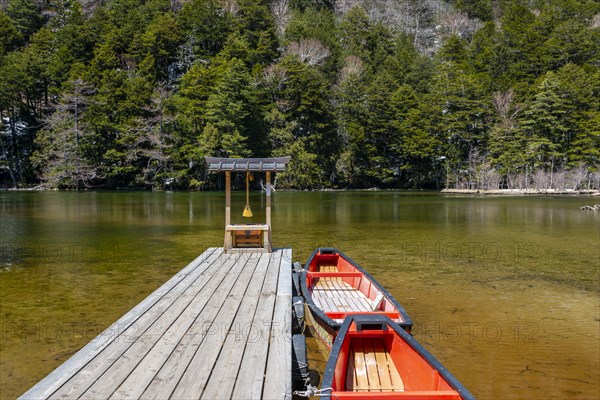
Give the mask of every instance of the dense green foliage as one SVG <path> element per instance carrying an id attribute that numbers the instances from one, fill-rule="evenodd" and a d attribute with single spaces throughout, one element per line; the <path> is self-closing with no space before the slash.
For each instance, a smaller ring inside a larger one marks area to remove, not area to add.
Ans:
<path id="1" fill-rule="evenodd" d="M 344 10 L 332 0 L 297 0 L 287 3 L 280 0 L 110 0 L 103 2 L 8 0 L 0 4 L 0 181 L 15 186 L 41 183 L 47 187 L 76 188 L 152 187 L 158 189 L 206 189 L 214 186 L 217 177 L 206 174 L 203 157 L 207 155 L 236 157 L 292 155 L 290 169 L 278 176 L 278 186 L 298 188 L 437 187 L 500 188 L 586 188 L 600 184 L 600 4 L 591 0 L 455 0 L 440 4 L 438 14 L 417 14 L 437 45 L 425 49 L 419 25 L 409 29 L 391 16 L 376 16 L 359 5 Z"/>

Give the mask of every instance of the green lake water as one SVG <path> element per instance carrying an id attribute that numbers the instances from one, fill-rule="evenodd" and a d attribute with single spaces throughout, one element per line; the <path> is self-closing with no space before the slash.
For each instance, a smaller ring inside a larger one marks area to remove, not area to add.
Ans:
<path id="1" fill-rule="evenodd" d="M 276 246 L 293 248 L 295 261 L 303 262 L 317 246 L 338 247 L 364 267 L 401 302 L 415 323 L 413 334 L 427 348 L 480 399 L 599 399 L 600 391 L 600 213 L 579 211 L 580 206 L 600 202 L 598 197 L 461 197 L 422 192 L 275 192 L 273 198 L 273 237 Z M 224 193 L 195 193 L 91 192 L 87 193 L 31 192 L 0 192 L 0 398 L 14 398 L 27 390 L 210 246 L 222 246 L 224 217 Z M 255 217 L 250 222 L 263 222 L 264 195 L 253 193 L 251 201 Z M 242 222 L 244 194 L 236 191 L 232 207 L 235 222 Z M 313 341 L 309 341 L 311 367 L 322 370 L 325 358 L 316 350 Z"/>

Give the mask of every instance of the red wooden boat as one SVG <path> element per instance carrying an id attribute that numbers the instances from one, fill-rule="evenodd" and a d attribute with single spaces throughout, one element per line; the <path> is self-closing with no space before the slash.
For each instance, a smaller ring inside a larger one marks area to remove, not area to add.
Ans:
<path id="1" fill-rule="evenodd" d="M 362 268 L 339 250 L 331 248 L 319 248 L 314 251 L 305 264 L 301 279 L 301 289 L 307 305 L 308 310 L 306 314 L 316 334 L 329 349 L 345 317 L 349 315 L 364 314 L 386 315 L 409 332 L 412 326 L 412 321 L 404 309 L 393 296 Z"/>
<path id="2" fill-rule="evenodd" d="M 336 337 L 326 368 L 321 392 L 325 399 L 350 400 L 384 399 L 449 400 L 475 400 L 474 396 L 438 361 L 410 335 L 387 317 L 379 315 L 357 315 L 346 318 Z"/>

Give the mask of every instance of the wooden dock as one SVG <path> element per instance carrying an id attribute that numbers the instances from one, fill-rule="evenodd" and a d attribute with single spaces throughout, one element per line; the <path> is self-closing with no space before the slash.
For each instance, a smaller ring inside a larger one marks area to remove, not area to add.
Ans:
<path id="1" fill-rule="evenodd" d="M 279 249 L 271 253 L 249 253 L 227 254 L 220 248 L 210 248 L 44 379 L 22 395 L 22 399 L 68 398 L 101 399 L 109 398 L 180 399 L 204 398 L 209 399 L 278 399 L 291 398 L 292 374 L 291 315 L 291 249 Z"/>

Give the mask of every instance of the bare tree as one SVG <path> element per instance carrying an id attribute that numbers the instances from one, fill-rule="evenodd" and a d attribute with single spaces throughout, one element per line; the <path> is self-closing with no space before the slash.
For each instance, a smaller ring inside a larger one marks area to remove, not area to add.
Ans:
<path id="1" fill-rule="evenodd" d="M 223 3 L 223 10 L 233 15 L 237 16 L 240 10 L 239 4 L 238 4 L 237 0 L 224 0 Z"/>
<path id="2" fill-rule="evenodd" d="M 536 189 L 549 189 L 551 186 L 551 182 L 549 174 L 544 171 L 540 169 L 539 168 L 532 176 L 533 181 L 535 190 Z"/>
<path id="3" fill-rule="evenodd" d="M 179 46 L 177 53 L 177 68 L 182 71 L 187 71 L 192 66 L 196 59 L 194 48 L 196 44 L 195 36 L 190 34 L 187 38 L 185 42 Z"/>
<path id="4" fill-rule="evenodd" d="M 151 116 L 147 118 L 139 118 L 130 133 L 135 139 L 129 146 L 127 156 L 127 161 L 132 163 L 142 159 L 146 164 L 143 170 L 144 174 L 144 182 L 152 185 L 157 188 L 161 188 L 168 183 L 168 176 L 171 171 L 171 156 L 168 151 L 172 146 L 172 136 L 167 127 L 174 119 L 172 115 L 167 112 L 165 103 L 171 92 L 169 88 L 163 84 L 159 84 L 155 91 L 151 104 L 144 109 Z"/>
<path id="5" fill-rule="evenodd" d="M 589 176 L 589 189 L 591 189 L 600 190 L 600 171 L 595 171 L 597 172 L 590 173 Z"/>
<path id="6" fill-rule="evenodd" d="M 289 8 L 289 0 L 273 0 L 271 4 L 271 11 L 274 18 L 276 28 L 279 36 L 283 37 L 288 24 L 291 18 L 291 14 Z"/>
<path id="7" fill-rule="evenodd" d="M 585 165 L 581 165 L 571 171 L 569 175 L 569 181 L 568 185 L 575 190 L 584 188 L 586 181 L 590 181 L 589 180 L 590 173 Z"/>
<path id="8" fill-rule="evenodd" d="M 76 79 L 70 83 L 71 89 L 63 93 L 59 103 L 55 106 L 55 110 L 45 121 L 46 129 L 41 133 L 37 142 L 42 149 L 33 156 L 42 167 L 42 179 L 52 187 L 60 187 L 81 189 L 89 187 L 97 174 L 86 154 L 86 146 L 90 147 L 89 138 L 91 134 L 85 123 L 85 112 L 89 103 L 89 96 L 92 91 L 89 85 L 81 79 Z"/>
<path id="9" fill-rule="evenodd" d="M 262 79 L 261 83 L 267 87 L 272 97 L 272 101 L 277 101 L 277 97 L 280 92 L 283 88 L 288 79 L 288 73 L 286 69 L 282 66 L 278 64 L 271 64 L 263 70 Z"/>
<path id="10" fill-rule="evenodd" d="M 514 120 L 520 111 L 520 105 L 516 104 L 517 105 L 513 104 L 514 96 L 515 95 L 514 90 L 511 88 L 505 92 L 495 92 L 492 98 L 492 102 L 496 111 L 503 121 L 514 121 Z"/>
<path id="11" fill-rule="evenodd" d="M 360 5 L 361 0 L 336 0 L 334 6 L 334 10 L 338 15 L 342 15 L 344 14 L 354 7 L 358 5 Z"/>
<path id="12" fill-rule="evenodd" d="M 366 68 L 364 63 L 359 57 L 352 55 L 349 56 L 344 59 L 344 65 L 340 72 L 340 82 L 344 82 L 349 78 L 353 76 L 361 76 L 364 72 Z"/>
<path id="13" fill-rule="evenodd" d="M 342 15 L 346 13 L 354 7 L 359 6 L 363 8 L 367 13 L 371 20 L 384 23 L 394 31 L 402 31 L 413 36 L 414 44 L 421 50 L 432 52 L 441 44 L 439 37 L 442 33 L 436 31 L 435 27 L 436 19 L 440 16 L 452 10 L 452 6 L 441 0 L 337 0 L 334 5 L 334 10 L 338 15 Z"/>
<path id="14" fill-rule="evenodd" d="M 594 28 L 599 28 L 600 26 L 600 13 L 598 13 L 592 18 L 591 27 Z"/>
<path id="15" fill-rule="evenodd" d="M 438 30 L 448 36 L 456 35 L 460 37 L 470 37 L 475 31 L 481 27 L 481 24 L 478 20 L 470 19 L 467 14 L 457 10 L 448 10 L 438 17 Z"/>
<path id="16" fill-rule="evenodd" d="M 300 61 L 310 66 L 318 65 L 322 63 L 324 59 L 330 55 L 330 51 L 319 41 L 315 39 L 301 39 L 300 41 L 291 43 L 286 50 L 286 54 L 295 54 L 300 60 Z"/>

